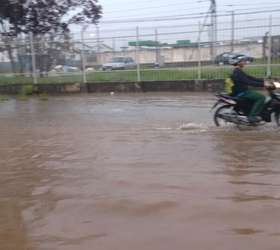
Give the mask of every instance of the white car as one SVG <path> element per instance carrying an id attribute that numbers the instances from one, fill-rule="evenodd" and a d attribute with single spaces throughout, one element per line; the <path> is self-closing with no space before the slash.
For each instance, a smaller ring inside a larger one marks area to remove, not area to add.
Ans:
<path id="1" fill-rule="evenodd" d="M 111 62 L 103 64 L 102 66 L 102 70 L 116 70 L 127 69 L 131 69 L 136 68 L 137 65 L 131 57 L 116 57 L 112 59 Z"/>
<path id="2" fill-rule="evenodd" d="M 59 65 L 55 66 L 52 70 L 54 72 L 68 73 L 69 72 L 76 72 L 80 71 L 78 67 L 76 67 L 65 65 Z"/>

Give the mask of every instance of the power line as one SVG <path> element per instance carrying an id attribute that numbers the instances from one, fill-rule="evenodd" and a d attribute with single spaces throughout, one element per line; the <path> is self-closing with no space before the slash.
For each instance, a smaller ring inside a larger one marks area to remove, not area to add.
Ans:
<path id="1" fill-rule="evenodd" d="M 182 6 L 180 9 L 172 9 L 161 11 L 161 13 L 170 13 L 168 14 L 175 12 L 184 12 L 184 13 L 187 11 L 193 11 L 199 9 L 197 8 L 187 8 Z M 122 16 L 113 16 L 110 18 L 114 19 L 123 18 L 128 18 L 143 17 L 144 14 L 139 14 L 137 15 L 130 13 L 130 15 Z M 145 13 L 145 18 L 148 18 L 153 17 L 153 14 Z M 189 15 L 194 15 L 196 14 L 189 13 Z M 205 10 L 206 12 L 206 7 Z M 107 14 L 106 12 L 105 14 Z M 187 14 L 183 14 L 185 15 Z"/>
<path id="2" fill-rule="evenodd" d="M 140 8 L 127 9 L 123 9 L 113 10 L 109 12 L 105 12 L 110 14 L 112 14 L 110 13 L 133 11 L 138 11 L 140 10 L 156 8 L 157 9 L 165 7 L 176 6 L 183 6 L 185 5 L 183 4 L 187 2 L 182 2 L 184 3 L 179 3 L 163 5 L 152 6 Z M 270 5 L 279 5 L 279 1 L 275 1 L 277 2 L 270 2 L 269 5 L 272 7 L 267 6 L 268 4 L 269 3 L 259 3 L 245 4 L 238 5 L 232 4 L 220 4 L 217 6 L 222 6 L 224 7 L 229 6 L 227 7 L 233 6 L 231 7 L 237 6 L 241 7 L 246 6 L 253 6 L 251 7 L 258 5 L 265 5 L 267 9 L 268 8 L 271 8 L 274 7 Z M 204 2 L 200 1 L 202 2 L 197 1 L 196 3 L 188 3 L 188 5 L 197 5 L 198 3 L 203 4 L 210 4 L 206 1 Z M 197 9 L 198 7 L 194 8 L 190 8 L 193 9 Z M 148 2 L 150 2 L 149 0 Z"/>
<path id="3" fill-rule="evenodd" d="M 135 11 L 139 12 L 139 10 L 152 9 L 156 9 L 168 7 L 175 6 L 181 6 L 185 4 L 179 3 L 181 4 L 177 3 L 176 4 L 172 4 L 162 5 L 152 6 L 140 8 L 126 9 L 113 10 L 108 12 L 106 12 L 106 14 L 110 14 L 120 12 L 125 12 L 129 11 L 133 12 Z M 194 9 L 198 9 L 196 8 L 191 8 Z M 184 1 L 183 3 L 185 3 Z M 195 4 L 197 4 L 196 2 Z M 189 3 L 188 5 L 190 5 Z"/>
<path id="4" fill-rule="evenodd" d="M 254 11 L 258 10 L 262 11 L 264 10 L 269 11 L 271 8 L 274 9 L 277 7 L 278 8 L 280 8 L 280 4 L 279 3 L 275 6 L 267 7 L 265 9 L 260 7 L 251 8 L 233 9 L 231 10 L 234 11 Z M 179 15 L 173 15 L 176 16 L 180 16 L 197 15 L 202 15 L 207 13 L 202 12 L 200 13 L 191 13 Z M 118 17 L 114 17 L 114 19 L 125 18 L 131 18 L 140 17 L 140 15 L 134 15 L 132 16 L 126 16 Z M 192 9 L 181 9 L 183 8 L 176 10 L 171 10 L 174 11 L 188 11 Z M 143 17 L 143 15 L 141 15 L 141 18 L 153 18 L 153 16 L 147 16 Z M 172 11 L 170 10 L 162 12 L 162 13 L 166 12 L 170 13 Z M 229 11 L 220 11 L 220 13 L 226 13 Z M 196 7 L 195 9 L 197 9 Z"/>
<path id="5" fill-rule="evenodd" d="M 205 13 L 197 13 L 181 15 L 163 16 L 153 17 L 149 17 L 149 19 L 145 17 L 141 18 L 125 19 L 119 19 L 103 21 L 99 22 L 102 24 L 111 24 L 130 23 L 150 22 L 169 21 L 181 20 L 194 19 L 199 19 L 203 17 L 208 12 L 203 12 Z M 256 11 L 246 12 L 240 13 L 236 13 L 236 15 L 248 15 L 266 13 L 279 12 L 280 10 L 280 9 L 272 9 L 274 10 Z M 217 17 L 225 17 L 230 15 L 228 14 L 220 14 L 222 15 L 217 15 Z"/>
<path id="6" fill-rule="evenodd" d="M 190 24 L 188 23 L 189 24 L 179 25 L 165 25 L 159 26 L 143 27 L 139 27 L 141 31 L 149 30 L 162 29 L 175 29 L 191 27 L 197 27 L 197 23 Z M 135 32 L 135 27 L 129 27 L 131 28 L 117 29 L 101 29 L 100 32 L 103 33 L 110 33 L 115 32 L 113 33 L 120 32 Z M 256 18 L 252 19 L 247 19 L 235 21 L 236 24 L 241 23 L 239 24 L 244 23 L 260 21 L 266 21 L 269 19 L 265 18 Z M 218 26 L 226 24 L 231 24 L 231 21 L 225 21 L 227 22 L 222 21 L 224 22 L 218 22 Z M 273 18 L 274 22 L 276 20 L 280 20 L 280 16 L 279 18 Z M 78 34 L 79 35 L 81 34 L 78 32 L 76 33 L 72 33 L 72 35 Z"/>
<path id="7" fill-rule="evenodd" d="M 224 6 L 222 7 L 228 6 L 228 7 L 232 6 L 230 7 L 239 6 L 249 6 L 264 5 L 268 5 L 268 4 L 267 2 L 263 3 L 265 2 L 259 3 L 254 1 L 252 4 L 242 4 L 244 3 L 236 5 L 234 4 L 220 4 L 217 6 Z M 279 1 L 271 2 L 270 0 L 269 5 L 279 4 Z"/>
<path id="8" fill-rule="evenodd" d="M 249 11 L 258 10 L 269 11 L 270 7 L 271 8 L 275 9 L 276 7 L 279 8 L 280 6 L 280 2 L 277 6 L 265 7 L 265 9 L 263 8 L 258 7 L 254 8 L 247 8 L 237 9 L 233 9 L 230 11 L 236 11 L 234 12 L 243 11 Z M 222 11 L 225 12 L 229 12 L 227 11 Z"/>
<path id="9" fill-rule="evenodd" d="M 127 12 L 131 11 L 132 12 L 136 11 L 139 12 L 139 10 L 152 9 L 157 9 L 165 7 L 178 6 L 184 6 L 185 1 L 184 3 L 179 3 L 163 5 L 152 6 L 140 8 L 124 9 L 111 10 L 111 11 L 103 13 L 105 14 L 109 14 L 122 12 Z M 268 5 L 267 7 L 267 3 L 255 3 L 255 2 L 252 4 L 242 4 L 237 6 L 251 6 L 262 5 L 266 5 L 266 8 L 273 8 L 274 6 L 269 7 Z M 219 6 L 223 6 L 224 7 L 228 6 L 228 7 L 232 6 L 233 7 L 238 5 L 230 4 L 219 4 Z M 279 3 L 277 0 L 276 2 L 270 3 L 270 5 L 279 5 Z M 196 5 L 200 2 L 198 1 L 195 3 L 188 3 L 188 5 Z M 208 2 L 201 2 L 201 4 L 208 4 Z M 198 7 L 189 9 L 187 10 L 197 9 L 197 8 Z M 150 3 L 152 1 L 146 1 Z"/>
<path id="10" fill-rule="evenodd" d="M 173 28 L 171 29 L 180 28 L 184 28 L 193 26 L 197 27 L 197 23 L 192 23 L 194 24 L 187 23 L 189 24 L 179 25 L 164 25 L 160 26 L 144 27 L 140 27 L 142 31 L 143 30 L 149 30 L 157 28 L 158 29 L 164 29 Z M 131 28 L 119 29 L 102 29 L 102 33 L 107 33 L 112 32 L 116 33 L 117 32 L 124 32 L 126 31 L 133 32 L 135 31 L 135 27 L 129 27 Z M 236 21 L 236 23 L 252 22 L 257 21 L 267 21 L 267 19 L 265 18 L 256 18 L 254 19 L 248 19 Z M 232 22 L 227 22 L 223 21 L 223 22 L 217 24 L 219 25 L 223 25 L 227 23 L 231 23 Z M 275 18 L 274 16 L 273 20 L 279 20 L 279 18 Z M 222 15 L 225 16 L 232 16 L 229 14 L 227 15 Z M 80 34 L 78 33 L 71 33 L 74 34 Z M 244 14 L 248 14 L 246 13 L 241 13 Z"/>
<path id="11" fill-rule="evenodd" d="M 198 30 L 192 30 L 194 31 L 168 32 L 158 33 L 158 36 L 163 36 L 183 34 L 196 34 L 200 31 Z M 235 30 L 240 30 L 255 29 L 268 28 L 271 26 L 269 25 L 258 25 L 256 26 L 250 26 L 236 27 Z M 129 35 L 125 36 L 101 37 L 99 39 L 105 40 L 108 39 L 121 39 L 132 38 L 136 38 L 136 35 Z M 229 28 L 224 28 L 220 29 L 215 30 L 218 32 L 226 31 L 230 31 L 233 29 Z M 152 37 L 156 34 L 152 33 L 150 34 L 141 34 L 141 37 Z M 280 25 L 275 25 L 272 25 L 272 27 L 280 27 Z M 89 41 L 95 39 L 90 38 L 92 39 L 83 39 Z"/>

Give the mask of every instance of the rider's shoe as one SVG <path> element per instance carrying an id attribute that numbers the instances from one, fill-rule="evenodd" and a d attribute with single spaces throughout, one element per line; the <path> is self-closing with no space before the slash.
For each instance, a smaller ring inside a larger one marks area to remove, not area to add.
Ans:
<path id="1" fill-rule="evenodd" d="M 249 121 L 247 116 L 242 116 L 244 115 L 240 116 L 242 115 L 238 116 L 239 120 L 239 121 L 243 122 L 248 123 Z"/>
<path id="2" fill-rule="evenodd" d="M 248 117 L 248 119 L 249 123 L 254 124 L 261 122 L 262 120 L 260 117 L 256 116 L 254 117 Z"/>

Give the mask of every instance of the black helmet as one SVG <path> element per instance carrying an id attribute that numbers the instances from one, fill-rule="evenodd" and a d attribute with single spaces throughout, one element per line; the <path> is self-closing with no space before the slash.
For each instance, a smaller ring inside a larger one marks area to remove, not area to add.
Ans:
<path id="1" fill-rule="evenodd" d="M 234 57 L 230 59 L 229 60 L 229 64 L 234 66 L 238 65 L 241 61 L 246 61 L 246 57 L 242 56 L 236 56 L 238 57 Z"/>

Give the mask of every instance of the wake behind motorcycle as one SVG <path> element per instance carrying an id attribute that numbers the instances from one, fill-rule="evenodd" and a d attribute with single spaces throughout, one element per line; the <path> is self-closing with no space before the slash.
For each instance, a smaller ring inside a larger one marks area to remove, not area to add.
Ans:
<path id="1" fill-rule="evenodd" d="M 248 115 L 253 105 L 253 103 L 243 98 L 233 97 L 224 93 L 220 93 L 216 95 L 218 99 L 212 108 L 212 110 L 215 109 L 214 118 L 215 125 L 219 127 L 222 126 L 226 126 L 234 124 L 238 126 L 256 126 L 263 125 L 267 123 L 271 123 L 274 117 L 277 126 L 280 126 L 280 93 L 276 93 L 276 89 L 280 88 L 280 82 L 271 82 L 270 85 L 265 87 L 268 93 L 265 104 L 263 110 L 260 115 L 260 121 L 252 123 L 248 119 Z"/>

